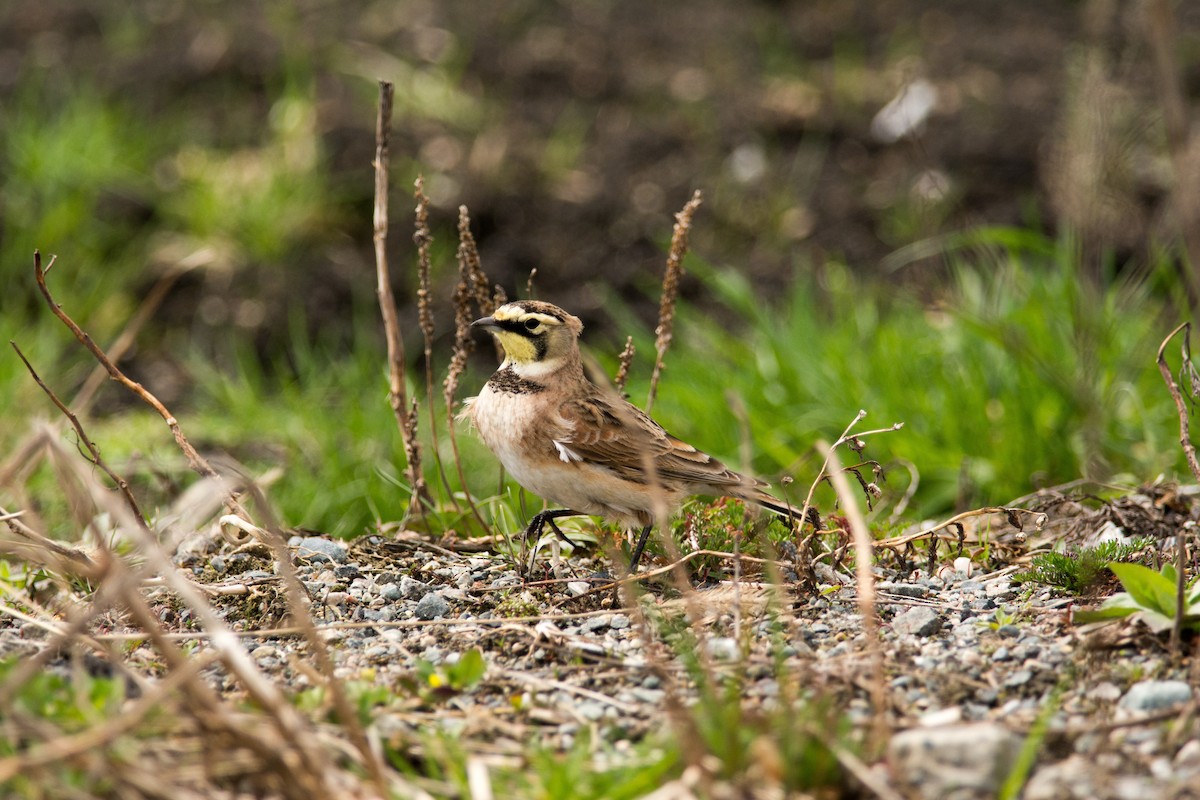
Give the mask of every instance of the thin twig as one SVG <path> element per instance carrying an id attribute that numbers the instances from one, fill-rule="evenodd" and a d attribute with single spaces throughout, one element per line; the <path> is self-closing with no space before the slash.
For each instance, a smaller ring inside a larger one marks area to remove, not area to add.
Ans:
<path id="1" fill-rule="evenodd" d="M 319 635 L 309 609 L 307 592 L 295 568 L 280 522 L 276 519 L 260 489 L 249 474 L 242 475 L 252 495 L 262 509 L 266 535 L 258 537 L 270 546 L 277 570 L 282 578 L 290 614 L 301 630 L 324 678 L 339 719 L 347 731 L 381 797 L 389 795 L 380 756 L 371 746 L 356 711 L 347 694 L 344 685 L 335 672 L 335 665 L 324 640 Z"/>
<path id="2" fill-rule="evenodd" d="M 438 473 L 447 497 L 456 513 L 460 508 L 457 498 L 449 483 L 443 460 L 440 456 L 439 429 L 434 391 L 434 370 L 432 358 L 434 326 L 432 307 L 431 272 L 431 260 L 430 251 L 433 241 L 428 218 L 428 199 L 424 192 L 424 176 L 418 176 L 414 183 L 415 212 L 413 241 L 417 248 L 418 284 L 417 297 L 419 326 L 422 331 L 427 410 L 430 427 L 431 447 Z"/>
<path id="3" fill-rule="evenodd" d="M 419 442 L 410 440 L 411 425 L 408 417 L 411 412 L 405 380 L 405 349 L 395 300 L 392 290 L 387 261 L 389 140 L 393 105 L 394 87 L 390 82 L 379 80 L 380 99 L 375 132 L 376 148 L 374 163 L 375 186 L 373 218 L 373 239 L 375 255 L 378 299 L 385 332 L 389 370 L 389 401 L 400 432 L 405 451 L 413 494 L 410 503 L 410 508 L 415 505 L 419 513 L 423 513 L 424 502 L 428 500 L 428 493 L 420 467 L 420 453 Z"/>
<path id="4" fill-rule="evenodd" d="M 1182 357 L 1183 361 L 1182 369 L 1190 373 L 1193 369 L 1190 356 L 1190 322 L 1184 322 L 1175 328 L 1162 342 L 1157 352 L 1156 362 L 1176 406 L 1180 425 L 1180 444 L 1190 469 L 1196 480 L 1200 483 L 1200 463 L 1197 459 L 1196 449 L 1191 442 L 1189 416 L 1181 391 L 1166 361 L 1165 350 L 1170 340 L 1183 331 Z M 1177 585 L 1176 590 L 1176 610 L 1170 638 L 1171 649 L 1178 658 L 1182 655 L 1182 633 L 1186 603 L 1186 529 L 1180 529 L 1176 538 Z"/>
<path id="5" fill-rule="evenodd" d="M 887 736 L 887 697 L 882 647 L 879 632 L 874 579 L 872 537 L 849 483 L 840 467 L 838 457 L 833 447 L 819 441 L 818 446 L 824 453 L 827 463 L 831 466 L 830 477 L 854 536 L 857 600 L 862 618 L 867 651 L 872 671 L 870 689 L 873 707 L 872 750 L 880 749 Z"/>
<path id="6" fill-rule="evenodd" d="M 58 397 L 42 379 L 16 343 L 10 340 L 11 345 L 36 383 L 65 417 L 67 418 L 90 455 L 92 463 L 102 470 L 115 484 L 133 513 L 143 520 L 146 518 L 131 490 L 127 481 L 111 469 L 103 459 L 97 446 L 87 435 L 79 419 Z"/>
<path id="7" fill-rule="evenodd" d="M 46 284 L 46 274 L 56 261 L 54 255 L 44 270 L 42 266 L 40 251 L 34 251 L 35 276 L 38 287 L 52 311 L 72 332 L 106 370 L 111 378 L 124 386 L 151 407 L 164 419 L 190 466 L 202 476 L 216 478 L 220 477 L 207 461 L 200 455 L 183 434 L 175 417 L 155 396 L 140 384 L 130 379 L 114 364 L 85 331 L 81 329 L 54 299 Z"/>

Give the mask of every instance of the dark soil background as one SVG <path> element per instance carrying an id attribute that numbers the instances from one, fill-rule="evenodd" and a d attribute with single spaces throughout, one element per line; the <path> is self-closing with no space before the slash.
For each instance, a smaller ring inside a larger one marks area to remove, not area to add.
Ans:
<path id="1" fill-rule="evenodd" d="M 1169 183 L 1143 4 L 1025 0 L 1004 3 L 825 0 L 814 2 L 394 2 L 196 3 L 141 0 L 125 3 L 8 0 L 0 10 L 0 105 L 35 84 L 49 105 L 82 91 L 118 99 L 144 115 L 146 126 L 167 126 L 205 148 L 236 148 L 257 142 L 278 96 L 298 77 L 311 82 L 323 162 L 329 173 L 328 217 L 274 265 L 240 261 L 272 313 L 299 301 L 319 320 L 344 315 L 352 296 L 371 292 L 370 210 L 375 78 L 396 80 L 398 101 L 394 147 L 393 264 L 399 277 L 412 263 L 405 195 L 417 171 L 426 174 L 440 239 L 450 242 L 456 206 L 469 205 L 486 270 L 514 295 L 536 267 L 538 293 L 593 319 L 606 296 L 592 287 L 600 283 L 633 300 L 653 292 L 674 213 L 696 188 L 707 198 L 693 234 L 693 253 L 746 271 L 769 292 L 834 258 L 862 272 L 936 288 L 941 270 L 934 259 L 882 262 L 904 246 L 969 226 L 1014 224 L 1049 232 L 1076 229 L 1094 249 L 1136 264 L 1162 236 L 1163 203 Z M 888 144 L 871 135 L 871 120 L 904 86 L 919 78 L 936 88 L 936 106 L 917 134 Z M 1200 68 L 1192 57 L 1200 27 L 1200 7 L 1177 3 L 1177 41 L 1187 95 L 1200 92 Z M 154 230 L 157 201 L 152 192 L 116 193 L 99 212 Z M 206 295 L 229 292 L 229 283 L 184 281 L 166 318 L 189 322 Z M 449 243 L 439 280 L 453 281 Z M 412 280 L 399 279 L 401 295 L 411 293 Z M 431 85 L 452 87 L 452 97 L 430 90 Z M 8 186 L 9 203 L 24 189 Z"/>

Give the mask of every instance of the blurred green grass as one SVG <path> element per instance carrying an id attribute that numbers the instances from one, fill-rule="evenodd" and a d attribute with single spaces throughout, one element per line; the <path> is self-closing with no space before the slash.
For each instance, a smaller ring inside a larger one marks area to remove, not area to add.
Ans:
<path id="1" fill-rule="evenodd" d="M 794 477 L 793 493 L 806 489 L 818 468 L 813 442 L 834 439 L 861 407 L 870 413 L 863 427 L 905 426 L 871 440 L 866 453 L 888 467 L 892 492 L 907 486 L 907 461 L 921 476 L 911 513 L 921 516 L 941 515 L 966 499 L 975 504 L 1004 502 L 1035 489 L 1084 477 L 1135 482 L 1180 469 L 1174 411 L 1152 359 L 1159 340 L 1176 315 L 1169 299 L 1156 294 L 1150 281 L 1093 286 L 1080 273 L 1070 245 L 1024 231 L 1014 248 L 1012 231 L 1002 231 L 1009 246 L 951 252 L 953 280 L 930 301 L 893 286 L 865 284 L 837 262 L 798 276 L 789 295 L 765 301 L 737 271 L 688 260 L 713 302 L 680 306 L 655 415 L 671 432 L 735 464 L 744 442 L 754 460 L 747 466 L 768 479 Z M 364 305 L 352 315 L 353 338 L 312 336 L 310 321 L 294 311 L 283 363 L 265 363 L 256 350 L 231 330 L 212 359 L 213 343 L 176 353 L 193 387 L 180 414 L 186 433 L 210 449 L 227 452 L 257 471 L 280 465 L 285 473 L 270 492 L 287 522 L 350 537 L 405 516 L 408 495 L 398 434 L 386 400 L 385 361 L 373 309 Z M 117 463 L 136 452 L 173 448 L 166 430 L 144 409 L 127 409 L 94 423 L 92 432 Z M 629 389 L 636 403 L 645 397 L 654 333 L 614 299 L 609 306 L 617 329 L 632 333 L 639 348 Z M 496 494 L 499 468 L 465 427 L 458 429 L 470 493 L 485 500 Z M 74 346 L 47 312 L 32 326 L 34 353 Z M 460 385 L 469 396 L 487 379 L 491 355 L 482 348 Z M 447 498 L 429 450 L 428 409 L 422 408 L 427 480 L 444 507 Z M 585 334 L 586 345 L 612 374 L 617 344 Z M 451 492 L 461 493 L 443 426 L 440 442 Z M 446 512 L 431 525 L 469 531 L 467 514 Z M 1 384 L 28 383 L 28 377 L 5 357 Z M 19 394 L 35 405 L 13 421 L 50 410 L 24 386 Z M 512 492 L 489 502 L 508 506 L 504 520 L 518 520 Z M 416 369 L 409 389 L 424 402 L 422 381 Z M 746 427 L 732 409 L 731 397 L 744 407 Z M 434 415 L 444 427 L 447 412 L 440 406 Z M 42 374 L 54 379 L 53 359 Z"/>
<path id="2" fill-rule="evenodd" d="M 0 277 L 11 290 L 0 294 L 0 338 L 16 340 L 59 394 L 69 398 L 93 364 L 37 297 L 30 266 L 34 247 L 61 258 L 50 279 L 56 297 L 99 343 L 111 342 L 158 275 L 201 252 L 203 265 L 143 336 L 131 362 L 149 384 L 163 383 L 187 433 L 211 451 L 227 451 L 258 473 L 279 465 L 284 474 L 270 491 L 286 522 L 350 537 L 407 514 L 403 455 L 387 403 L 382 341 L 368 277 L 340 266 L 336 250 L 356 231 L 367 237 L 368 208 L 358 206 L 327 151 L 316 104 L 318 66 L 291 54 L 268 82 L 262 125 L 246 133 L 196 121 L 183 99 L 166 101 L 150 127 L 135 102 L 98 86 L 43 77 L 14 92 L 0 135 L 0 157 L 8 178 L 0 188 Z M 1168 254 L 1148 272 L 1132 278 L 1111 267 L 1098 286 L 1071 236 L 1051 238 L 1032 228 L 976 228 L 937 240 L 920 240 L 937 208 L 900 205 L 887 227 L 896 245 L 944 260 L 943 285 L 923 286 L 894 272 L 889 280 L 868 280 L 836 259 L 793 265 L 790 289 L 767 298 L 737 269 L 688 258 L 699 285 L 694 304 L 682 304 L 655 415 L 670 431 L 731 462 L 774 480 L 794 477 L 793 493 L 808 485 L 817 469 L 812 443 L 835 438 L 860 407 L 868 411 L 867 428 L 904 422 L 904 430 L 875 438 L 867 452 L 888 466 L 893 490 L 904 488 L 910 464 L 922 482 L 910 510 L 926 517 L 965 503 L 1003 502 L 1035 488 L 1080 478 L 1142 480 L 1181 469 L 1172 410 L 1153 366 L 1153 351 L 1182 308 Z M 110 387 L 89 427 L 113 462 L 143 472 L 139 487 L 147 493 L 190 480 L 170 454 L 173 446 L 161 423 Z M 539 500 L 497 489 L 500 470 L 466 430 L 459 433 L 468 487 L 449 466 L 444 487 L 427 452 L 427 476 L 442 506 L 467 488 L 508 527 Z M 584 343 L 611 374 L 625 333 L 640 346 L 629 390 L 636 401 L 645 397 L 653 332 L 613 286 L 591 284 L 613 326 L 589 331 Z M 402 100 L 467 127 L 483 123 L 457 85 L 465 55 L 456 51 L 437 64 L 400 71 L 414 84 Z M 0 451 L 6 453 L 51 409 L 12 353 L 0 358 L 0 396 L 5 400 Z M 551 174 L 570 172 L 584 147 L 582 116 L 561 116 L 542 165 Z M 393 179 L 393 243 L 407 237 L 407 182 L 416 166 L 398 155 Z M 435 285 L 443 287 L 452 271 L 450 238 L 437 230 Z M 343 312 L 334 316 L 293 291 L 298 285 L 336 294 Z M 475 532 L 465 511 L 435 514 L 431 528 Z M 490 362 L 482 351 L 460 384 L 468 395 L 486 380 Z M 408 321 L 413 393 L 422 400 L 416 325 Z M 211 87 L 231 115 L 246 115 L 245 99 Z M 445 365 L 449 321 L 442 318 L 434 360 Z M 848 81 L 862 58 L 851 48 L 840 56 Z M 411 276 L 404 249 L 395 246 L 393 273 Z M 779 197 L 769 212 L 779 217 L 791 207 Z M 779 263 L 787 264 L 786 242 L 778 241 Z M 647 275 L 643 293 L 652 298 L 655 279 Z M 450 458 L 444 431 L 437 457 Z M 421 411 L 428 452 L 428 408 Z"/>

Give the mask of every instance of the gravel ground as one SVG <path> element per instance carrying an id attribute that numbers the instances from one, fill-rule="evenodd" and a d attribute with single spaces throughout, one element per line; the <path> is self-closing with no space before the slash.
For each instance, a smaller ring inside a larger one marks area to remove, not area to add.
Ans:
<path id="1" fill-rule="evenodd" d="M 348 544 L 312 535 L 294 536 L 288 544 L 341 678 L 384 687 L 391 702 L 376 709 L 375 727 L 384 738 L 412 742 L 419 732 L 441 729 L 489 758 L 518 761 L 532 742 L 566 749 L 585 731 L 603 736 L 617 759 L 644 735 L 662 730 L 673 696 L 690 703 L 695 693 L 668 630 L 695 632 L 709 671 L 742 675 L 745 708 L 768 710 L 800 689 L 831 702 L 864 731 L 871 724 L 872 663 L 852 578 L 819 560 L 815 566 L 816 587 L 808 588 L 785 568 L 782 588 L 759 580 L 747 562 L 744 580 L 711 580 L 682 595 L 669 584 L 648 580 L 637 606 L 625 607 L 607 583 L 606 562 L 599 557 L 540 558 L 533 578 L 522 579 L 509 559 L 485 552 L 462 552 L 402 534 L 366 536 Z M 912 798 L 994 798 L 1003 780 L 1021 769 L 1023 744 L 1040 741 L 1022 796 L 1028 800 L 1063 798 L 1200 798 L 1200 741 L 1196 719 L 1196 658 L 1173 658 L 1164 641 L 1129 621 L 1077 627 L 1069 617 L 1081 600 L 1012 581 L 1020 565 L 985 561 L 1012 548 L 968 548 L 939 560 L 933 574 L 906 564 L 875 567 L 890 741 L 885 756 L 869 768 L 876 778 Z M 302 636 L 268 631 L 289 625 L 282 584 L 263 545 L 235 547 L 215 536 L 197 535 L 180 545 L 175 562 L 210 590 L 210 600 L 236 630 L 250 632 L 248 649 L 259 668 L 293 693 L 308 687 L 314 667 Z M 453 676 L 455 663 L 477 648 L 487 666 L 480 680 L 464 687 L 413 681 L 425 669 Z M 7 652 L 46 636 L 41 627 L 4 617 L 0 639 Z M 188 631 L 193 621 L 165 589 L 149 590 L 165 626 Z M 1102 527 L 1113 506 L 1106 505 L 1048 535 L 1056 537 Z M 1120 509 L 1128 522 L 1133 508 L 1163 518 L 1152 496 L 1137 496 Z M 991 516 L 994 544 L 1020 538 Z M 233 681 L 213 670 L 213 684 L 234 693 Z"/>
<path id="2" fill-rule="evenodd" d="M 545 559 L 537 567 L 546 579 L 523 581 L 509 560 L 484 553 L 458 553 L 408 537 L 368 536 L 346 546 L 318 537 L 295 537 L 289 542 L 319 623 L 335 625 L 328 632 L 340 675 L 401 687 L 422 661 L 446 667 L 474 647 L 482 650 L 488 669 L 479 684 L 441 704 L 422 702 L 378 720 L 385 735 L 437 726 L 494 753 L 519 755 L 532 737 L 552 746 L 568 747 L 583 728 L 599 728 L 610 741 L 634 740 L 661 725 L 670 690 L 653 664 L 665 650 L 647 651 L 643 619 L 691 618 L 714 670 L 745 666 L 744 702 L 768 708 L 780 696 L 782 680 L 833 698 L 856 723 L 869 723 L 869 659 L 853 579 L 819 562 L 816 591 L 783 590 L 751 579 L 703 584 L 684 602 L 669 586 L 651 584 L 638 610 L 622 608 L 612 590 L 600 590 L 606 564 L 595 558 Z M 1200 741 L 1197 737 L 1194 659 L 1173 660 L 1163 641 L 1127 621 L 1083 628 L 1071 624 L 1069 612 L 1081 602 L 1047 589 L 1014 584 L 1015 564 L 981 574 L 962 556 L 929 573 L 876 567 L 892 739 L 886 757 L 872 768 L 890 784 L 927 798 L 990 797 L 1013 770 L 1023 743 L 1041 719 L 1046 731 L 1023 796 L 1027 798 L 1179 798 L 1200 796 Z M 244 612 L 257 596 L 263 613 L 278 603 L 275 578 L 250 552 L 229 556 L 190 551 L 177 559 L 203 578 L 252 585 L 250 595 L 228 597 L 229 608 Z M 251 649 L 260 666 L 285 684 L 304 683 L 300 639 L 275 638 Z M 689 684 L 681 670 L 669 679 L 686 693 Z M 1151 498 L 1141 497 L 1129 505 L 1153 511 Z M 1102 525 L 1103 508 L 1091 520 Z"/>

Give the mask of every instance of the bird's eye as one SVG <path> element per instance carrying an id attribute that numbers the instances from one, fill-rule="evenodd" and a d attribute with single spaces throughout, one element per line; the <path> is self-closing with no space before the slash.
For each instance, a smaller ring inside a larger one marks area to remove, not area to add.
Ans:
<path id="1" fill-rule="evenodd" d="M 530 318 L 525 320 L 524 325 L 527 330 L 532 331 L 536 330 L 541 322 L 535 318 Z"/>

